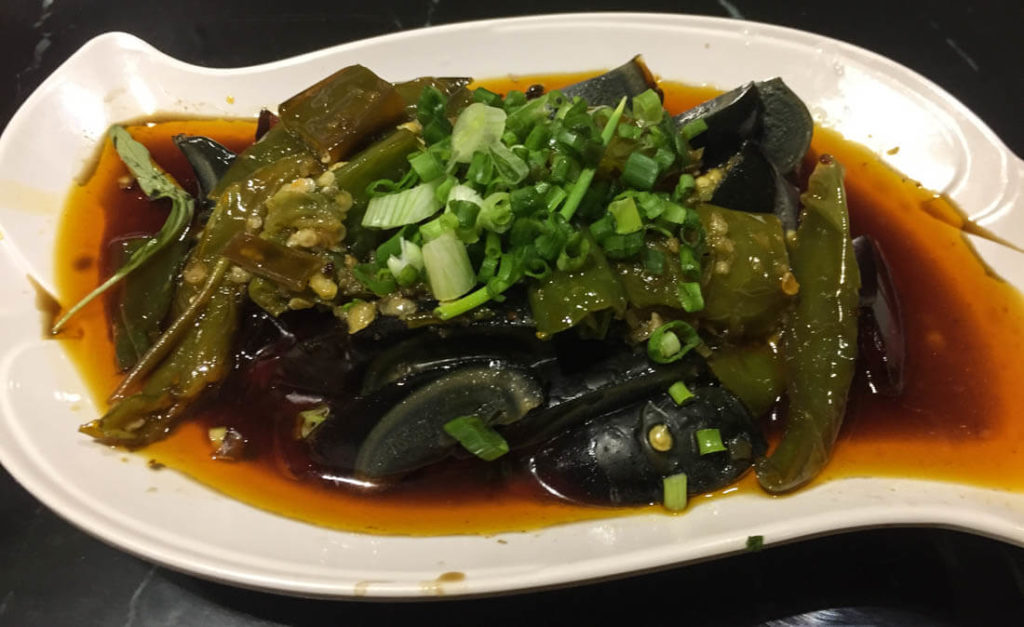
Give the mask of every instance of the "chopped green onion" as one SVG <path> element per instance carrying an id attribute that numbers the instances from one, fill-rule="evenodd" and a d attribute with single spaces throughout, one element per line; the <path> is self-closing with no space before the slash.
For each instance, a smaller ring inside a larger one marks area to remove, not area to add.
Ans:
<path id="1" fill-rule="evenodd" d="M 677 381 L 670 386 L 668 390 L 669 395 L 677 405 L 681 405 L 694 396 L 683 381 Z"/>
<path id="2" fill-rule="evenodd" d="M 484 188 L 491 183 L 494 175 L 494 162 L 489 152 L 476 152 L 471 159 L 470 165 L 465 177 L 467 181 L 482 188 Z"/>
<path id="3" fill-rule="evenodd" d="M 363 227 L 387 229 L 416 223 L 432 216 L 441 208 L 441 204 L 434 195 L 438 186 L 437 181 L 418 185 L 410 189 L 396 193 L 370 198 L 361 223 Z"/>
<path id="4" fill-rule="evenodd" d="M 623 235 L 621 234 L 613 234 L 606 237 L 600 242 L 601 247 L 609 258 L 616 259 L 626 259 L 634 257 L 642 251 L 644 247 L 644 233 L 641 231 Z"/>
<path id="5" fill-rule="evenodd" d="M 552 160 L 550 175 L 550 180 L 556 183 L 563 183 L 567 181 L 572 167 L 572 159 L 561 153 L 556 153 Z"/>
<path id="6" fill-rule="evenodd" d="M 511 228 L 514 216 L 511 205 L 510 196 L 507 192 L 496 192 L 487 196 L 484 200 L 478 218 L 478 222 L 482 228 L 495 233 L 504 233 Z"/>
<path id="7" fill-rule="evenodd" d="M 673 224 L 683 224 L 686 220 L 688 212 L 686 208 L 674 202 L 667 201 L 663 204 L 664 210 L 660 217 L 661 219 Z"/>
<path id="8" fill-rule="evenodd" d="M 659 147 L 654 155 L 654 159 L 658 166 L 660 171 L 664 171 L 673 165 L 676 159 L 676 155 L 672 150 L 663 147 Z"/>
<path id="9" fill-rule="evenodd" d="M 477 102 L 468 105 L 459 116 L 452 132 L 452 161 L 458 163 L 470 163 L 474 153 L 482 150 L 486 151 L 495 144 L 499 143 L 504 131 L 507 115 L 504 110 Z"/>
<path id="10" fill-rule="evenodd" d="M 424 242 L 428 242 L 441 236 L 458 228 L 458 220 L 452 213 L 445 213 L 432 220 L 423 224 L 419 228 L 419 232 Z"/>
<path id="11" fill-rule="evenodd" d="M 519 137 L 527 138 L 534 128 L 542 127 L 542 123 L 548 116 L 548 105 L 552 98 L 550 93 L 517 107 L 506 97 L 505 108 L 509 113 L 506 123 L 506 128 L 514 133 Z M 513 97 L 510 92 L 509 97 Z"/>
<path id="12" fill-rule="evenodd" d="M 629 155 L 624 165 L 621 178 L 626 184 L 639 189 L 648 190 L 652 188 L 657 179 L 659 172 L 659 168 L 658 164 L 654 159 L 639 152 L 634 152 Z"/>
<path id="13" fill-rule="evenodd" d="M 716 452 L 726 451 L 727 449 L 723 443 L 719 429 L 713 428 L 708 429 L 696 429 L 695 436 L 700 456 Z"/>
<path id="14" fill-rule="evenodd" d="M 400 239 L 400 255 L 392 255 L 387 258 L 386 263 L 388 268 L 395 277 L 399 285 L 404 287 L 415 283 L 419 276 L 419 272 L 424 269 L 424 263 L 421 248 L 408 240 Z"/>
<path id="15" fill-rule="evenodd" d="M 627 97 L 623 96 L 614 110 L 602 131 L 601 138 L 603 144 L 607 146 L 615 132 L 621 118 L 624 112 L 627 101 Z"/>
<path id="16" fill-rule="evenodd" d="M 665 256 L 662 251 L 652 248 L 648 248 L 644 250 L 643 259 L 643 263 L 646 271 L 651 274 L 658 276 L 664 274 L 665 264 Z"/>
<path id="17" fill-rule="evenodd" d="M 545 196 L 546 207 L 549 213 L 554 213 L 562 202 L 566 199 L 568 195 L 562 187 L 558 186 L 552 186 Z"/>
<path id="18" fill-rule="evenodd" d="M 422 181 L 431 181 L 445 175 L 444 166 L 434 153 L 430 151 L 424 151 L 410 158 L 410 163 L 412 168 Z"/>
<path id="19" fill-rule="evenodd" d="M 489 106 L 498 107 L 502 106 L 502 97 L 498 94 L 482 87 L 478 87 L 473 92 L 473 98 L 474 102 L 482 103 Z"/>
<path id="20" fill-rule="evenodd" d="M 677 320 L 662 325 L 653 332 L 648 340 L 648 357 L 657 363 L 671 363 L 680 359 L 692 349 L 701 344 L 700 337 L 692 326 L 685 322 Z"/>
<path id="21" fill-rule="evenodd" d="M 546 204 L 543 197 L 534 186 L 517 188 L 509 194 L 509 201 L 512 212 L 518 216 L 528 216 L 540 210 L 545 208 Z"/>
<path id="22" fill-rule="evenodd" d="M 445 118 L 435 118 L 423 126 L 421 133 L 425 142 L 428 146 L 437 144 L 450 136 L 452 129 L 450 122 Z"/>
<path id="23" fill-rule="evenodd" d="M 454 176 L 448 175 L 444 180 L 437 184 L 434 196 L 437 201 L 443 205 L 447 202 L 449 196 L 452 189 L 457 185 L 457 181 Z"/>
<path id="24" fill-rule="evenodd" d="M 571 219 L 591 184 L 596 171 L 594 168 L 586 168 L 580 174 L 560 212 L 566 220 Z M 606 146 L 613 135 L 626 105 L 627 98 L 623 96 L 606 125 L 601 135 L 602 144 Z"/>
<path id="25" fill-rule="evenodd" d="M 681 245 L 679 249 L 679 257 L 680 265 L 683 275 L 690 279 L 695 279 L 699 278 L 701 270 L 699 261 L 698 261 L 692 248 L 688 246 Z"/>
<path id="26" fill-rule="evenodd" d="M 580 174 L 573 186 L 560 212 L 566 220 L 571 219 L 583 198 L 592 181 L 596 171 L 594 168 L 586 168 Z"/>
<path id="27" fill-rule="evenodd" d="M 540 280 L 546 278 L 551 272 L 551 266 L 542 258 L 538 257 L 534 257 L 526 261 L 523 273 L 527 276 Z"/>
<path id="28" fill-rule="evenodd" d="M 527 104 L 527 99 L 524 92 L 520 90 L 511 90 L 505 95 L 504 105 L 507 110 L 511 110 Z"/>
<path id="29" fill-rule="evenodd" d="M 487 287 L 482 287 L 459 299 L 451 302 L 441 304 L 435 308 L 433 313 L 442 320 L 448 320 L 462 314 L 472 310 L 488 302 L 492 297 L 491 290 Z"/>
<path id="30" fill-rule="evenodd" d="M 706 121 L 702 118 L 699 118 L 692 120 L 682 127 L 681 133 L 688 142 L 708 129 Z"/>
<path id="31" fill-rule="evenodd" d="M 656 124 L 661 121 L 664 113 L 661 100 L 658 94 L 653 89 L 648 90 L 634 97 L 632 104 L 633 116 L 637 119 L 649 124 Z"/>
<path id="32" fill-rule="evenodd" d="M 438 88 L 432 85 L 427 85 L 423 89 L 418 100 L 416 109 L 417 115 L 417 119 L 420 123 L 425 125 L 435 118 L 444 118 L 447 106 L 447 98 Z"/>
<path id="33" fill-rule="evenodd" d="M 614 217 L 615 223 L 615 231 L 617 234 L 624 235 L 637 232 L 643 228 L 643 223 L 635 202 L 632 197 L 626 197 L 612 202 L 608 207 L 609 213 Z"/>
<path id="34" fill-rule="evenodd" d="M 445 432 L 453 438 L 466 450 L 481 459 L 488 461 L 492 461 L 508 453 L 509 449 L 508 444 L 502 436 L 475 415 L 459 417 L 445 423 L 443 427 Z"/>
<path id="35" fill-rule="evenodd" d="M 680 177 L 671 195 L 672 200 L 679 202 L 684 202 L 692 195 L 695 190 L 696 186 L 695 178 L 690 174 L 684 173 Z"/>
<path id="36" fill-rule="evenodd" d="M 529 173 L 529 167 L 523 159 L 518 156 L 510 149 L 501 142 L 496 142 L 490 146 L 490 153 L 493 159 L 495 167 L 501 176 L 510 184 L 516 184 L 522 181 Z"/>
<path id="37" fill-rule="evenodd" d="M 650 220 L 658 218 L 666 209 L 669 203 L 662 198 L 655 194 L 641 192 L 635 196 L 639 202 L 639 206 L 645 217 Z"/>
<path id="38" fill-rule="evenodd" d="M 591 247 L 590 239 L 586 237 L 580 232 L 576 232 L 569 239 L 558 255 L 556 266 L 559 270 L 569 272 L 575 271 L 581 269 L 585 263 L 589 255 Z"/>
<path id="39" fill-rule="evenodd" d="M 478 215 L 481 209 L 480 205 L 468 200 L 454 200 L 449 203 L 449 207 L 457 219 L 460 228 L 470 228 L 476 225 Z"/>
<path id="40" fill-rule="evenodd" d="M 589 229 L 595 240 L 602 242 L 610 236 L 615 233 L 615 222 L 614 218 L 610 213 L 601 218 L 591 223 Z"/>
<path id="41" fill-rule="evenodd" d="M 534 240 L 534 246 L 537 253 L 541 258 L 548 260 L 553 260 L 557 258 L 559 254 L 563 249 L 568 240 L 568 235 L 561 230 L 556 229 L 544 233 Z"/>
<path id="42" fill-rule="evenodd" d="M 523 144 L 528 150 L 537 151 L 545 147 L 550 137 L 550 130 L 547 126 L 538 124 L 534 126 L 527 136 Z"/>
<path id="43" fill-rule="evenodd" d="M 696 282 L 680 282 L 677 286 L 677 291 L 680 302 L 684 311 L 691 313 L 703 310 L 705 305 L 703 297 L 701 293 L 700 283 Z"/>
<path id="44" fill-rule="evenodd" d="M 617 132 L 618 136 L 627 139 L 639 139 L 643 133 L 643 129 L 630 123 L 623 123 L 618 126 Z"/>
<path id="45" fill-rule="evenodd" d="M 684 473 L 679 473 L 663 478 L 663 506 L 670 511 L 681 511 L 685 509 L 687 505 L 687 475 Z"/>
<path id="46" fill-rule="evenodd" d="M 422 248 L 423 261 L 430 287 L 434 297 L 441 301 L 456 299 L 470 290 L 475 283 L 475 275 L 465 245 L 450 231 L 425 243 Z"/>
<path id="47" fill-rule="evenodd" d="M 746 543 L 746 550 L 752 552 L 757 552 L 763 549 L 764 543 L 764 537 L 761 535 L 748 536 Z"/>
<path id="48" fill-rule="evenodd" d="M 397 289 L 397 284 L 394 277 L 388 268 L 382 268 L 374 264 L 360 264 L 352 268 L 352 272 L 356 279 L 368 289 L 378 296 L 384 296 L 393 292 Z"/>

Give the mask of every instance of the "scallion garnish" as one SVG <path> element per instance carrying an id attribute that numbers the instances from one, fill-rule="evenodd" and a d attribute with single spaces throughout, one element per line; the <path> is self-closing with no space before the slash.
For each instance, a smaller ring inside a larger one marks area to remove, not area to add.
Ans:
<path id="1" fill-rule="evenodd" d="M 486 151 L 500 141 L 504 132 L 507 115 L 503 109 L 477 102 L 469 105 L 462 112 L 457 119 L 452 132 L 452 161 L 458 163 L 470 163 L 475 153 L 482 150 Z"/>
<path id="2" fill-rule="evenodd" d="M 644 190 L 650 190 L 654 185 L 659 174 L 659 167 L 657 161 L 639 152 L 632 152 L 626 160 L 621 177 L 622 181 L 628 185 Z"/>
<path id="3" fill-rule="evenodd" d="M 400 243 L 400 250 L 398 255 L 390 255 L 387 259 L 386 264 L 400 286 L 408 286 L 418 281 L 419 273 L 425 268 L 421 248 L 414 243 L 401 238 Z"/>
<path id="4" fill-rule="evenodd" d="M 361 223 L 363 227 L 386 229 L 417 223 L 432 216 L 440 210 L 442 205 L 436 198 L 435 193 L 439 183 L 434 181 L 418 185 L 410 189 L 395 193 L 373 197 L 369 201 Z"/>
<path id="5" fill-rule="evenodd" d="M 414 155 L 410 159 L 410 163 L 414 172 L 416 173 L 421 181 L 431 181 L 444 175 L 444 165 L 432 151 L 425 151 Z"/>
<path id="6" fill-rule="evenodd" d="M 649 89 L 644 92 L 634 97 L 632 103 L 633 116 L 637 119 L 648 124 L 658 124 L 662 119 L 664 112 L 660 96 L 653 90 Z"/>
<path id="7" fill-rule="evenodd" d="M 677 285 L 677 293 L 683 309 L 689 313 L 700 311 L 704 309 L 704 301 L 699 282 L 679 282 Z"/>
<path id="8" fill-rule="evenodd" d="M 671 363 L 680 359 L 692 349 L 701 344 L 699 336 L 694 328 L 686 322 L 677 320 L 662 325 L 653 332 L 648 340 L 648 356 L 657 363 Z"/>
<path id="9" fill-rule="evenodd" d="M 681 511 L 685 509 L 687 505 L 687 475 L 684 473 L 678 473 L 663 478 L 663 506 L 670 511 Z"/>
<path id="10" fill-rule="evenodd" d="M 423 262 L 432 293 L 439 300 L 444 301 L 458 298 L 470 290 L 475 283 L 475 275 L 465 246 L 451 231 L 447 231 L 436 238 L 426 242 L 422 247 Z"/>
<path id="11" fill-rule="evenodd" d="M 615 223 L 615 232 L 621 235 L 625 235 L 639 231 L 643 228 L 643 223 L 634 200 L 631 196 L 614 201 L 608 205 L 608 212 L 613 216 Z"/>
<path id="12" fill-rule="evenodd" d="M 479 417 L 470 415 L 459 417 L 445 423 L 443 427 L 446 433 L 456 440 L 464 449 L 481 459 L 491 462 L 509 452 L 509 445 L 501 435 L 485 423 Z"/>
<path id="13" fill-rule="evenodd" d="M 659 276 L 663 274 L 665 266 L 665 256 L 663 252 L 659 250 L 651 248 L 646 248 L 643 254 L 643 262 L 645 270 L 652 275 Z"/>
<path id="14" fill-rule="evenodd" d="M 713 428 L 708 429 L 698 429 L 695 433 L 695 437 L 698 449 L 700 455 L 706 455 L 712 453 L 726 451 L 727 449 L 723 443 L 719 429 Z"/>
<path id="15" fill-rule="evenodd" d="M 668 390 L 669 395 L 677 405 L 681 405 L 694 396 L 692 393 L 683 381 L 677 381 L 670 386 Z"/>
<path id="16" fill-rule="evenodd" d="M 702 118 L 697 118 L 689 122 L 682 127 L 681 133 L 688 142 L 707 130 L 708 127 L 706 121 Z"/>

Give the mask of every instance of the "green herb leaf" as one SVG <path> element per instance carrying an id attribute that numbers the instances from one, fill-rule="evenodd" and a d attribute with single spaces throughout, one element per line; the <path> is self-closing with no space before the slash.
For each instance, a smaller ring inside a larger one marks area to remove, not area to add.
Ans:
<path id="1" fill-rule="evenodd" d="M 138 182 L 140 187 L 151 201 L 166 198 L 171 200 L 171 210 L 164 224 L 154 237 L 150 239 L 131 255 L 125 264 L 110 277 L 67 311 L 54 325 L 51 332 L 57 334 L 68 321 L 84 307 L 154 256 L 158 252 L 180 237 L 192 222 L 195 204 L 193 198 L 186 192 L 169 176 L 163 172 L 153 163 L 145 146 L 138 142 L 121 126 L 114 126 L 109 130 L 110 137 L 116 151 Z"/>

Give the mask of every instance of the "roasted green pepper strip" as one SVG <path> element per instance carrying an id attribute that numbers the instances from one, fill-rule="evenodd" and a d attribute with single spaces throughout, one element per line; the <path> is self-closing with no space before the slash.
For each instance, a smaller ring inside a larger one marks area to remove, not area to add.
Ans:
<path id="1" fill-rule="evenodd" d="M 293 291 L 298 292 L 306 288 L 310 277 L 322 267 L 323 263 L 317 256 L 297 249 L 288 247 L 247 233 L 240 233 L 229 242 L 224 251 L 224 256 L 243 269 L 254 274 L 271 280 Z"/>
<path id="2" fill-rule="evenodd" d="M 352 64 L 297 94 L 280 105 L 279 110 L 281 124 L 304 140 L 324 164 L 347 158 L 373 135 L 401 121 L 405 114 L 405 101 L 392 84 L 382 79 L 364 66 Z"/>
<path id="3" fill-rule="evenodd" d="M 307 156 L 289 156 L 257 171 L 245 181 L 232 184 L 219 199 L 200 241 L 193 250 L 186 264 L 185 273 L 205 278 L 201 281 L 183 281 L 175 295 L 175 321 L 123 381 L 113 397 L 117 401 L 103 417 L 82 427 L 82 431 L 106 443 L 134 447 L 143 446 L 164 436 L 174 421 L 207 385 L 221 379 L 230 367 L 230 348 L 238 322 L 238 304 L 244 293 L 244 285 L 224 281 L 229 262 L 222 255 L 224 248 L 237 234 L 246 231 L 250 217 L 260 216 L 266 200 L 285 183 L 312 173 L 315 163 Z M 129 396 L 121 396 L 141 382 L 141 390 Z"/>
<path id="4" fill-rule="evenodd" d="M 574 271 L 555 270 L 546 277 L 532 284 L 528 291 L 529 300 L 538 333 L 551 335 L 572 327 L 594 313 L 610 309 L 617 315 L 622 315 L 627 305 L 626 295 L 617 275 L 610 267 L 599 246 L 592 243 L 588 260 L 581 269 Z"/>
<path id="5" fill-rule="evenodd" d="M 791 258 L 793 271 L 800 285 L 799 299 L 785 329 L 781 350 L 787 372 L 789 405 L 782 439 L 771 456 L 757 461 L 755 467 L 759 482 L 764 489 L 773 493 L 790 491 L 811 481 L 827 463 L 844 416 L 848 391 L 853 377 L 857 343 L 858 294 L 860 278 L 851 241 L 842 167 L 829 157 L 823 158 L 810 177 L 807 191 L 802 197 L 804 210 Z"/>
<path id="6" fill-rule="evenodd" d="M 259 169 L 287 158 L 311 154 L 302 139 L 291 133 L 281 124 L 271 129 L 257 142 L 238 155 L 232 164 L 219 180 L 210 193 L 211 198 L 217 199 L 232 185 L 247 180 Z"/>
<path id="7" fill-rule="evenodd" d="M 761 337 L 775 330 L 782 314 L 790 303 L 790 296 L 797 288 L 789 276 L 790 266 L 781 224 L 776 216 L 736 211 L 708 204 L 701 204 L 696 208 L 706 235 L 707 256 L 703 264 L 702 290 L 706 306 L 700 314 L 702 323 L 734 338 L 746 337 L 751 338 Z"/>
<path id="8" fill-rule="evenodd" d="M 773 348 L 766 342 L 744 345 L 723 347 L 714 350 L 707 361 L 712 372 L 723 386 L 735 394 L 747 407 L 754 417 L 760 417 L 768 412 L 785 389 L 786 380 L 781 361 Z"/>
<path id="9" fill-rule="evenodd" d="M 642 308 L 660 306 L 679 309 L 681 305 L 678 293 L 678 285 L 687 280 L 680 266 L 678 255 L 670 250 L 662 238 L 650 238 L 644 243 L 648 250 L 656 251 L 664 257 L 664 265 L 661 274 L 655 274 L 645 267 L 643 261 L 619 261 L 612 264 L 618 275 L 630 303 L 635 307 Z"/>
<path id="10" fill-rule="evenodd" d="M 114 324 L 115 351 L 119 367 L 123 370 L 130 370 L 161 334 L 161 324 L 167 315 L 173 298 L 175 282 L 188 250 L 187 229 L 178 239 L 154 255 L 135 272 L 125 277 L 118 300 Z M 129 258 L 132 253 L 148 241 L 148 236 L 123 241 L 124 259 Z"/>

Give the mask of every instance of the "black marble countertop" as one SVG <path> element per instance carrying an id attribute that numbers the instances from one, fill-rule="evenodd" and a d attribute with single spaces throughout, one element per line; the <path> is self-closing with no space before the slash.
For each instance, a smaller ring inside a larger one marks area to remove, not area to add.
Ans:
<path id="1" fill-rule="evenodd" d="M 156 567 L 95 540 L 54 515 L 0 469 L 0 625 L 386 625 L 402 623 L 464 625 L 636 624 L 641 625 L 1024 625 L 1024 549 L 952 531 L 913 528 L 864 531 L 811 540 L 724 559 L 580 587 L 497 598 L 423 603 L 376 603 L 312 601 L 231 588 Z M 1020 115 L 1024 101 L 1024 6 L 1019 0 L 949 3 L 930 2 L 698 0 L 613 2 L 606 0 L 489 2 L 450 0 L 356 2 L 199 0 L 153 3 L 125 0 L 8 0 L 0 6 L 0 126 L 4 124 L 30 92 L 68 56 L 94 35 L 115 29 L 136 34 L 170 55 L 191 63 L 227 67 L 255 64 L 379 34 L 472 19 L 557 12 L 622 10 L 694 13 L 779 24 L 811 31 L 863 46 L 912 68 L 943 87 L 977 113 L 1018 155 L 1024 154 L 1024 128 Z"/>

